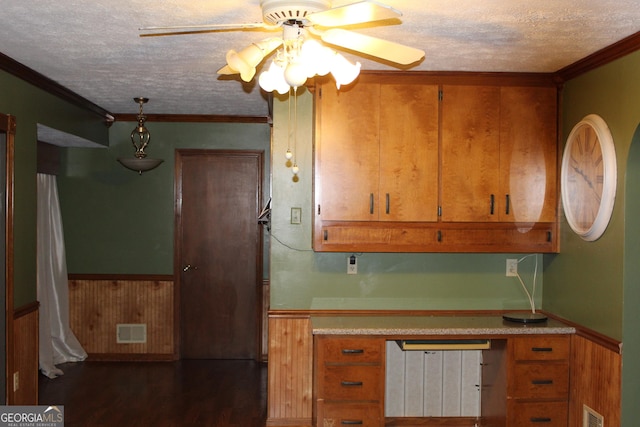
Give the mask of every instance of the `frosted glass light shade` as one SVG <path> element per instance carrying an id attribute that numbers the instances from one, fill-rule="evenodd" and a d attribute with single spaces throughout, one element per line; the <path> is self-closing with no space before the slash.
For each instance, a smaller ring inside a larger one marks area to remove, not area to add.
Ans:
<path id="1" fill-rule="evenodd" d="M 129 169 L 140 173 L 151 170 L 155 168 L 160 165 L 164 161 L 161 159 L 139 158 L 135 157 L 128 157 L 126 158 L 118 158 L 118 161 L 124 166 Z"/>
<path id="2" fill-rule="evenodd" d="M 357 62 L 353 64 L 340 54 L 337 53 L 332 65 L 331 73 L 336 82 L 336 86 L 339 90 L 341 85 L 348 85 L 356 79 L 360 72 L 361 64 Z"/>

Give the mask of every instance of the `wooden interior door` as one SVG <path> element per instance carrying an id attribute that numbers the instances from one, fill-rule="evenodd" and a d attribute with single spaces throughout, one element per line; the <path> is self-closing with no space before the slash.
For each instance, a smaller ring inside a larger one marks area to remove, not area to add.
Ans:
<path id="1" fill-rule="evenodd" d="M 261 187 L 263 176 L 263 153 L 253 151 L 204 150 L 176 150 L 176 255 L 175 266 L 179 291 L 180 353 L 183 359 L 257 359 L 259 354 L 260 310 L 262 271 L 262 236 L 258 220 L 261 203 Z"/>

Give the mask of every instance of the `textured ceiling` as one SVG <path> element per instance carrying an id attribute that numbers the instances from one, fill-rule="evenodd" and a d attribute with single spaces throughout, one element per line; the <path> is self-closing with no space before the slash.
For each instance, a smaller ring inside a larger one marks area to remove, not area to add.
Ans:
<path id="1" fill-rule="evenodd" d="M 262 18 L 258 0 L 165 0 L 152 2 L 145 0 L 117 0 L 86 2 L 78 0 L 0 0 L 0 52 L 48 77 L 112 113 L 137 113 L 138 106 L 131 99 L 137 95 L 151 98 L 144 111 L 150 114 L 207 114 L 265 116 L 269 113 L 266 99 L 256 82 L 243 83 L 238 79 L 221 78 L 215 73 L 225 62 L 225 52 L 230 49 L 239 49 L 273 34 L 255 30 L 140 38 L 138 28 L 145 26 L 260 22 Z M 626 37 L 640 31 L 640 0 L 539 0 L 535 2 L 520 0 L 386 0 L 385 3 L 403 12 L 402 20 L 386 22 L 370 27 L 359 26 L 355 31 L 424 49 L 425 59 L 410 70 L 443 71 L 554 72 Z M 395 70 L 389 65 L 347 54 L 350 59 L 360 61 L 364 70 Z M 332 5 L 339 6 L 352 2 L 335 0 Z"/>

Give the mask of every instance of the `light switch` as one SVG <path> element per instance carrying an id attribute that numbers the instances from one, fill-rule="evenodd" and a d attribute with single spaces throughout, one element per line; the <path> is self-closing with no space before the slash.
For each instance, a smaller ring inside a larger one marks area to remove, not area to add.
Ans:
<path id="1" fill-rule="evenodd" d="M 291 210 L 291 215 L 290 220 L 291 224 L 301 224 L 301 208 L 299 207 L 292 207 Z"/>

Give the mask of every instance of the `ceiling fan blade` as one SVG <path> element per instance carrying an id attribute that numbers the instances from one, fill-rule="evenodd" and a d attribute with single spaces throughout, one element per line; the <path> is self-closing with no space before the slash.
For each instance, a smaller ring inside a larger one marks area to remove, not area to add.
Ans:
<path id="1" fill-rule="evenodd" d="M 401 12 L 389 6 L 370 0 L 366 0 L 307 15 L 306 19 L 315 25 L 327 27 L 333 27 L 351 25 L 382 20 L 396 18 L 402 16 Z"/>
<path id="2" fill-rule="evenodd" d="M 408 65 L 416 62 L 422 59 L 426 53 L 422 50 L 393 42 L 373 37 L 342 29 L 330 29 L 320 35 L 324 42 L 351 50 L 380 58 L 389 61 L 404 65 Z"/>
<path id="3" fill-rule="evenodd" d="M 205 32 L 228 31 L 249 30 L 253 29 L 271 31 L 281 29 L 280 25 L 271 25 L 261 22 L 256 23 L 234 24 L 210 24 L 198 25 L 176 26 L 159 26 L 143 27 L 139 28 L 139 31 L 149 31 L 149 33 L 140 34 L 140 37 L 149 37 L 175 35 L 200 33 Z"/>

